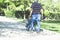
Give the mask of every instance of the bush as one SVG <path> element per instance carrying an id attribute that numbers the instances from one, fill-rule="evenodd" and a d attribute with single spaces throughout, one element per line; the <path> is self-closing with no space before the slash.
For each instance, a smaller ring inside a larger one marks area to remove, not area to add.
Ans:
<path id="1" fill-rule="evenodd" d="M 15 17 L 15 15 L 14 11 L 8 10 L 5 11 L 5 16 L 10 17 Z"/>
<path id="2" fill-rule="evenodd" d="M 5 11 L 5 15 L 8 17 L 15 17 L 15 9 L 16 9 L 15 5 L 9 5 L 6 10 L 3 11 Z"/>
<path id="3" fill-rule="evenodd" d="M 47 10 L 45 10 L 44 13 L 46 17 L 49 17 L 49 11 Z"/>
<path id="4" fill-rule="evenodd" d="M 45 17 L 49 18 L 50 19 L 56 19 L 56 20 L 60 19 L 60 12 L 54 12 L 56 11 L 51 12 L 48 10 L 44 10 Z"/>

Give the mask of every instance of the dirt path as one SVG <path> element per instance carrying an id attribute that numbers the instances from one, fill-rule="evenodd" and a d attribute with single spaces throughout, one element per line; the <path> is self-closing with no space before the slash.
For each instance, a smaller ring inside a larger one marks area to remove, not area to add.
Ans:
<path id="1" fill-rule="evenodd" d="M 60 34 L 55 32 L 43 29 L 44 30 L 40 32 L 42 33 L 37 34 L 36 32 L 30 32 L 26 31 L 25 24 L 23 23 L 10 18 L 2 17 L 0 17 L 0 40 L 60 40 Z"/>

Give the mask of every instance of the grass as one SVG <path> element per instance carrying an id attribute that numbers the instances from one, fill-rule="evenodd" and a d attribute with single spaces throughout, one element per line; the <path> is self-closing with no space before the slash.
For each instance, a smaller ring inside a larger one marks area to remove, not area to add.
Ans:
<path id="1" fill-rule="evenodd" d="M 49 20 L 51 21 L 42 21 L 41 23 L 41 27 L 45 29 L 52 30 L 50 31 L 55 31 L 60 33 L 60 21 L 53 21 Z"/>

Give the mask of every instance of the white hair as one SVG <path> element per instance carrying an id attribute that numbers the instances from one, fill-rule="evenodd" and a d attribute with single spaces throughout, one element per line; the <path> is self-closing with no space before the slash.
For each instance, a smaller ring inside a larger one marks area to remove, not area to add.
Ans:
<path id="1" fill-rule="evenodd" d="M 38 2 L 38 0 L 34 0 L 34 2 Z"/>

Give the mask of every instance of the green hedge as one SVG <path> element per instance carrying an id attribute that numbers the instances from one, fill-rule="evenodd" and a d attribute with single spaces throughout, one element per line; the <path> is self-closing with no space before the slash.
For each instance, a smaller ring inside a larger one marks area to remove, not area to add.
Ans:
<path id="1" fill-rule="evenodd" d="M 10 17 L 15 17 L 15 12 L 10 10 L 5 10 L 5 16 Z"/>

